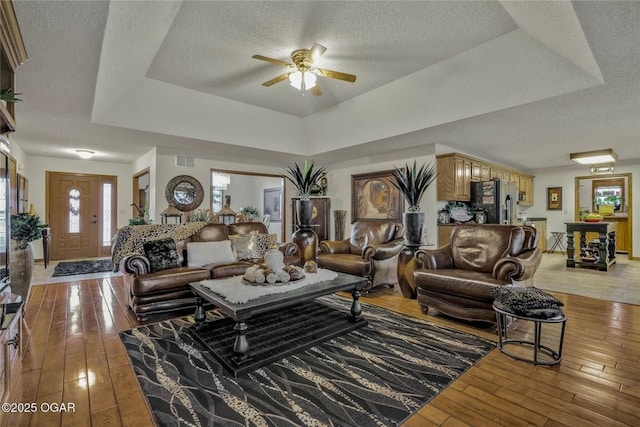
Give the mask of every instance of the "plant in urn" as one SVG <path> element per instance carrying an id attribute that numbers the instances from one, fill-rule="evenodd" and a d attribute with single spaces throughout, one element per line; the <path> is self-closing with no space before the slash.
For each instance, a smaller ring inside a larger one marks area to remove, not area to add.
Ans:
<path id="1" fill-rule="evenodd" d="M 300 250 L 301 265 L 308 261 L 315 261 L 317 257 L 318 238 L 316 233 L 311 227 L 311 219 L 313 210 L 313 206 L 310 197 L 312 189 L 319 181 L 325 171 L 325 167 L 320 167 L 316 168 L 313 162 L 310 163 L 305 160 L 303 168 L 296 164 L 287 167 L 286 171 L 288 180 L 294 184 L 298 191 L 298 199 L 295 201 L 298 220 L 298 229 L 292 234 L 292 241 L 297 244 Z"/>
<path id="2" fill-rule="evenodd" d="M 421 243 L 422 232 L 424 221 L 424 213 L 420 211 L 420 201 L 426 190 L 437 177 L 436 166 L 432 164 L 423 164 L 419 169 L 415 160 L 412 167 L 406 164 L 404 168 L 395 168 L 392 172 L 393 177 L 392 184 L 402 192 L 406 199 L 409 206 L 407 212 L 403 212 L 403 221 L 406 246 L 418 247 Z"/>

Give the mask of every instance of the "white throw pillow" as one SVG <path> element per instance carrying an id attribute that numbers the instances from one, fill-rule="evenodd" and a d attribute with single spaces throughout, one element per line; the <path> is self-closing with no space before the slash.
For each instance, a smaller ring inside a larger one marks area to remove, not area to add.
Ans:
<path id="1" fill-rule="evenodd" d="M 225 263 L 235 261 L 230 239 L 221 241 L 205 242 L 191 242 L 187 243 L 187 265 L 191 267 L 198 267 L 214 263 Z"/>

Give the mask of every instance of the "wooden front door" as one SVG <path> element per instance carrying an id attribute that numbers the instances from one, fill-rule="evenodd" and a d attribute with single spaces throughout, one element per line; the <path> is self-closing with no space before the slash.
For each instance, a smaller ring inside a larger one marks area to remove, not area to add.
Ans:
<path id="1" fill-rule="evenodd" d="M 48 222 L 51 228 L 51 260 L 106 256 L 110 254 L 110 238 L 115 229 L 115 192 L 116 176 L 110 176 L 51 172 L 47 172 L 47 206 Z"/>

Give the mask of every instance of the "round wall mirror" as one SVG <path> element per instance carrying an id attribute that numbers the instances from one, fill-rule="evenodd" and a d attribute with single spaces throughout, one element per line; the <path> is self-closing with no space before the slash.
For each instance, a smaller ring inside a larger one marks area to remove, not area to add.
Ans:
<path id="1" fill-rule="evenodd" d="M 165 194 L 167 202 L 174 205 L 179 211 L 191 211 L 199 207 L 203 201 L 204 195 L 203 187 L 198 180 L 190 176 L 185 175 L 181 175 L 175 177 L 169 181 L 166 187 Z"/>

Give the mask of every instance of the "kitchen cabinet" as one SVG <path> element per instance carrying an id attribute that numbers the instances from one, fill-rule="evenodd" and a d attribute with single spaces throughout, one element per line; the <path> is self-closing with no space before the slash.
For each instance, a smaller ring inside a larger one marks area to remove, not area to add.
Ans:
<path id="1" fill-rule="evenodd" d="M 470 201 L 470 187 L 472 167 L 472 162 L 470 158 L 457 154 L 446 154 L 448 155 L 437 156 L 437 168 L 438 172 L 437 185 L 437 196 L 438 200 L 443 200 Z"/>
<path id="2" fill-rule="evenodd" d="M 533 205 L 534 177 L 514 170 L 458 153 L 449 153 L 436 156 L 438 173 L 437 182 L 437 199 L 441 201 L 470 201 L 470 183 L 497 179 L 509 182 L 515 182 L 519 191 L 523 191 L 525 198 L 520 204 L 524 206 L 529 206 Z"/>
<path id="3" fill-rule="evenodd" d="M 519 205 L 524 206 L 529 206 L 533 205 L 533 176 L 527 175 L 519 175 L 518 186 L 521 196 L 519 201 Z"/>
<path id="4" fill-rule="evenodd" d="M 616 224 L 616 253 L 628 253 L 630 245 L 629 241 L 630 235 L 628 229 L 628 217 L 624 216 L 613 215 L 603 217 L 603 222 L 611 222 Z M 593 241 L 598 240 L 600 234 L 593 232 L 586 232 L 586 239 L 587 243 Z M 579 233 L 576 233 L 574 241 L 579 242 Z"/>
<path id="5" fill-rule="evenodd" d="M 471 181 L 487 181 L 491 179 L 490 172 L 490 165 L 481 162 L 473 161 L 472 162 Z"/>
<path id="6" fill-rule="evenodd" d="M 455 227 L 455 224 L 447 225 L 449 224 L 439 224 L 437 228 L 438 230 L 438 238 L 437 247 L 439 248 L 444 246 L 450 243 L 450 237 L 454 227 Z"/>
<path id="7" fill-rule="evenodd" d="M 504 181 L 510 181 L 510 175 L 509 171 L 503 168 L 492 166 L 490 171 L 491 179 L 496 179 Z"/>

